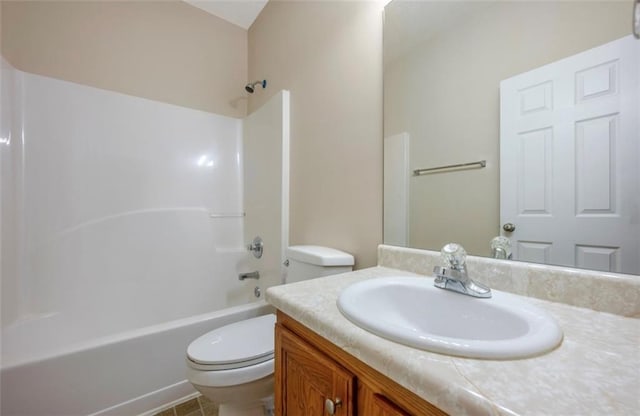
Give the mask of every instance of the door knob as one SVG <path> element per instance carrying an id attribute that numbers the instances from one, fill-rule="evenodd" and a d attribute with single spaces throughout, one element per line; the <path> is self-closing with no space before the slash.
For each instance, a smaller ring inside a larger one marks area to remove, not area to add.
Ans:
<path id="1" fill-rule="evenodd" d="M 325 412 L 329 415 L 335 415 L 336 409 L 337 407 L 341 406 L 342 403 L 340 398 L 336 398 L 334 401 L 330 399 L 326 399 L 325 404 Z"/>
<path id="2" fill-rule="evenodd" d="M 514 224 L 512 223 L 507 223 L 503 225 L 503 230 L 507 232 L 511 232 L 515 231 L 516 228 Z"/>

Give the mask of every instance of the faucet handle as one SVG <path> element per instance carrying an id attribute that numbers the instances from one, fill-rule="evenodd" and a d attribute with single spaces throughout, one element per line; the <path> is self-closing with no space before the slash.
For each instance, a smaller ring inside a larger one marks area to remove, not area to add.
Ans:
<path id="1" fill-rule="evenodd" d="M 466 252 L 462 246 L 456 243 L 449 243 L 444 246 L 441 251 L 441 257 L 445 264 L 451 267 L 456 270 L 463 269 L 465 264 L 466 258 Z"/>
<path id="2" fill-rule="evenodd" d="M 498 259 L 511 259 L 512 255 L 511 248 L 511 241 L 507 238 L 502 236 L 498 236 L 494 238 L 490 241 L 492 253 L 492 257 Z"/>

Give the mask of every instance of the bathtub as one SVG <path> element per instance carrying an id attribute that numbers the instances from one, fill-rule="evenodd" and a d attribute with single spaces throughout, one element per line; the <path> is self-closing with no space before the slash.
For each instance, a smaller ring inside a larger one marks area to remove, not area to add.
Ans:
<path id="1" fill-rule="evenodd" d="M 27 415 L 31 416 L 120 415 L 134 415 L 143 413 L 196 392 L 185 378 L 185 349 L 191 341 L 206 332 L 226 324 L 272 312 L 271 306 L 262 301 L 218 311 L 169 322 L 73 345 L 65 350 L 60 349 L 47 355 L 34 353 L 27 347 L 18 356 L 11 343 L 29 345 L 18 331 L 8 335 L 10 339 L 3 339 L 3 345 L 9 346 L 3 350 L 3 362 L 0 370 L 1 412 L 3 416 Z"/>

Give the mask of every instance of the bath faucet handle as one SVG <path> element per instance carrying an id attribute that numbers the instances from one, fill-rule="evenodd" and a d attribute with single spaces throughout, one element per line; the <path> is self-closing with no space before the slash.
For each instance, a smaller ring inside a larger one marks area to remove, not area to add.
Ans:
<path id="1" fill-rule="evenodd" d="M 467 254 L 463 247 L 456 243 L 449 243 L 444 246 L 441 251 L 441 257 L 444 263 L 445 267 L 450 267 L 455 270 L 461 271 L 465 271 L 465 263 Z"/>
<path id="2" fill-rule="evenodd" d="M 264 248 L 264 244 L 262 238 L 258 236 L 253 239 L 253 240 L 248 246 L 247 244 L 247 249 L 252 252 L 255 258 L 261 258 L 263 254 Z"/>

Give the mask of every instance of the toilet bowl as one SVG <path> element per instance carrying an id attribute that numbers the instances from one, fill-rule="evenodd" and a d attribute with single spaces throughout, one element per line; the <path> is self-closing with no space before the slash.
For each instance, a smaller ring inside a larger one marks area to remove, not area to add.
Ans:
<path id="1" fill-rule="evenodd" d="M 274 327 L 276 319 L 275 315 L 269 314 L 241 321 L 221 327 L 205 334 L 193 341 L 187 348 L 187 379 L 202 394 L 219 405 L 219 416 L 273 415 L 274 363 Z M 335 249 L 316 246 L 292 246 L 286 251 L 288 268 L 286 282 L 294 282 L 339 273 L 351 271 L 354 263 L 353 256 Z"/>
<path id="2" fill-rule="evenodd" d="M 274 327 L 276 319 L 275 315 L 270 314 L 237 322 L 214 330 L 194 340 L 187 348 L 187 378 L 194 387 L 213 402 L 218 404 L 239 405 L 246 405 L 252 402 L 267 401 L 273 393 L 274 347 Z"/>

